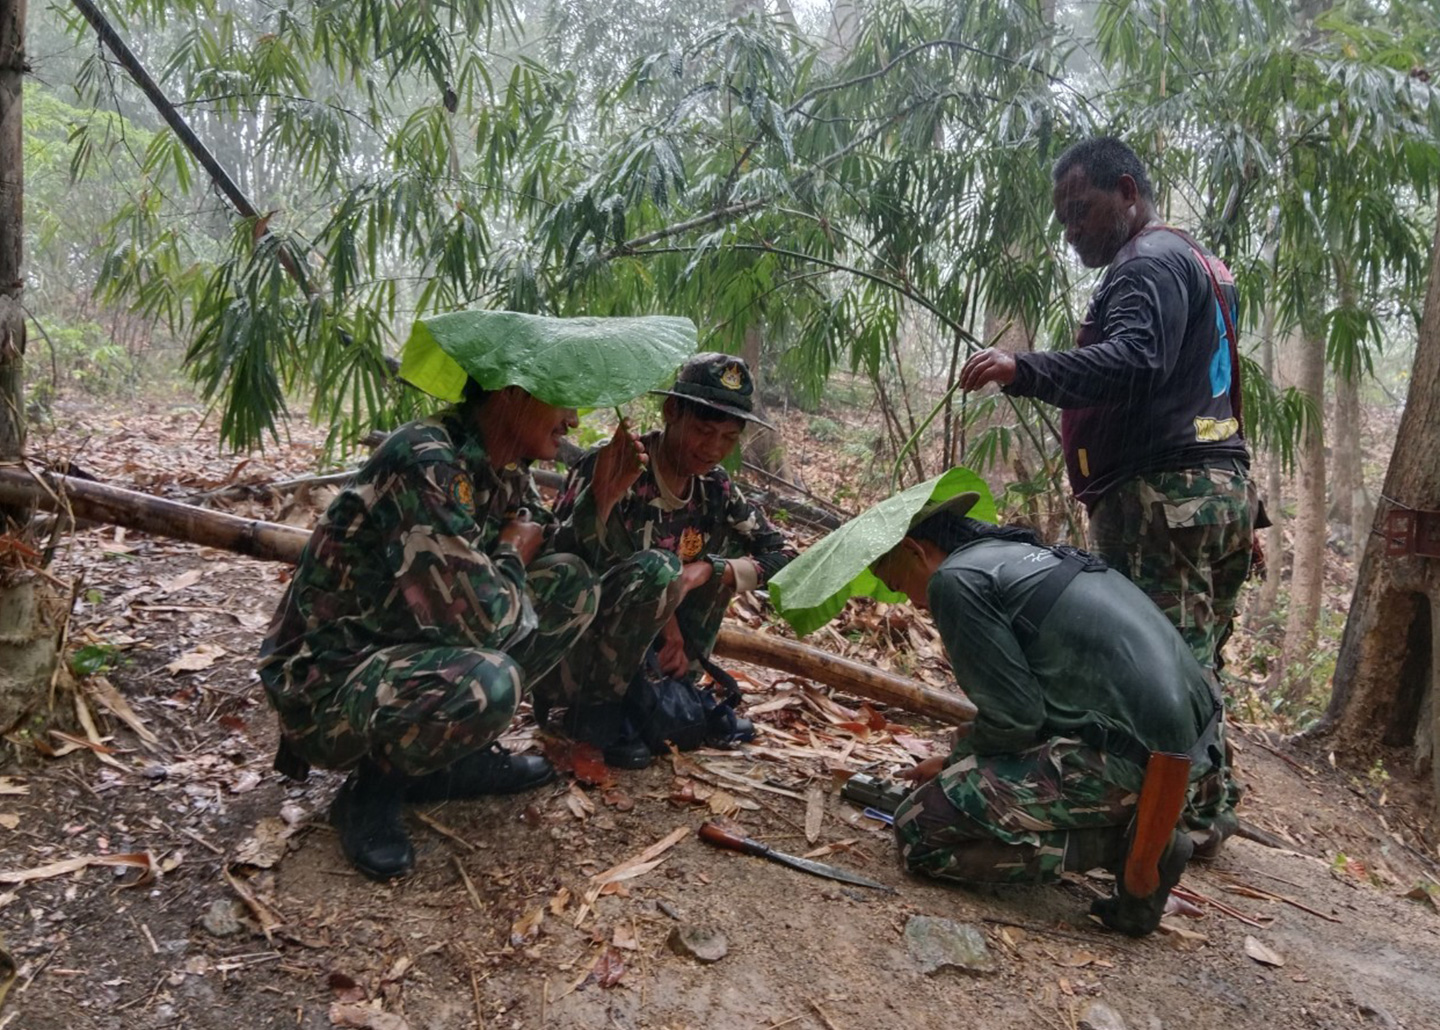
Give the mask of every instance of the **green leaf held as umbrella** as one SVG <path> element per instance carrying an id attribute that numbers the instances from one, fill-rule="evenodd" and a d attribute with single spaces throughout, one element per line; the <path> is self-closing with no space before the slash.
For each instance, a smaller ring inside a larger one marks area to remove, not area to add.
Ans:
<path id="1" fill-rule="evenodd" d="M 865 596 L 892 603 L 905 598 L 888 590 L 868 568 L 902 539 L 912 520 L 926 505 L 942 502 L 963 492 L 974 491 L 981 496 L 968 514 L 982 521 L 995 522 L 997 513 L 988 487 L 978 474 L 964 467 L 955 467 L 939 476 L 898 493 L 857 516 L 802 553 L 769 581 L 770 600 L 799 635 L 809 634 L 839 613 L 850 597 Z"/>
<path id="2" fill-rule="evenodd" d="M 400 376 L 433 396 L 452 402 L 460 400 L 467 377 L 492 390 L 516 384 L 544 402 L 560 407 L 595 408 L 621 404 L 668 381 L 697 345 L 697 327 L 687 318 L 665 316 L 556 318 L 502 311 L 470 310 L 417 319 L 402 355 Z"/>

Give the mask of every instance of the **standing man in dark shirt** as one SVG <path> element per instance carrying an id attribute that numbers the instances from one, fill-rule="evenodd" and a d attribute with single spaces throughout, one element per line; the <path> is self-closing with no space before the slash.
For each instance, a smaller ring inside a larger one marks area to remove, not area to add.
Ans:
<path id="1" fill-rule="evenodd" d="M 1116 138 L 1100 137 L 1078 143 L 1060 156 L 1053 169 L 1055 215 L 1085 267 L 1108 269 L 1092 296 L 1073 351 L 1009 354 L 991 347 L 972 356 L 961 371 L 961 388 L 971 391 L 993 381 L 1010 395 L 1033 397 L 1061 407 L 1063 448 L 1072 489 L 1089 511 L 1090 547 L 1149 594 L 1180 631 L 1201 665 L 1216 669 L 1234 617 L 1237 597 L 1250 568 L 1257 497 L 1249 476 L 1249 455 L 1241 432 L 1239 374 L 1235 335 L 1237 293 L 1229 269 L 1184 233 L 1163 224 L 1155 208 L 1153 188 L 1136 154 Z"/>

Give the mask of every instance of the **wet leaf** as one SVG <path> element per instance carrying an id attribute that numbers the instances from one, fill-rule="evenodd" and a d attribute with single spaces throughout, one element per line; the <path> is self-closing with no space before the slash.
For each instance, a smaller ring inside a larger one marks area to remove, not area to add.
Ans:
<path id="1" fill-rule="evenodd" d="M 1252 959 L 1267 966 L 1280 967 L 1285 965 L 1285 959 L 1253 936 L 1247 935 L 1244 940 L 1244 950 L 1246 955 Z"/>
<path id="2" fill-rule="evenodd" d="M 818 840 L 823 821 L 825 808 L 825 793 L 821 785 L 815 784 L 809 787 L 806 792 L 806 808 L 804 824 L 805 837 L 808 843 L 813 844 Z"/>
<path id="3" fill-rule="evenodd" d="M 204 643 L 166 665 L 165 669 L 173 674 L 194 671 L 202 671 L 211 667 L 217 659 L 223 656 L 227 653 L 225 649 L 216 644 Z"/>
<path id="4" fill-rule="evenodd" d="M 623 955 L 614 947 L 608 947 L 600 955 L 591 969 L 591 974 L 596 983 L 602 988 L 606 989 L 613 988 L 621 979 L 626 971 L 626 967 Z"/>
<path id="5" fill-rule="evenodd" d="M 617 788 L 603 792 L 602 799 L 605 804 L 621 812 L 631 811 L 635 806 L 635 801 L 628 795 Z"/>

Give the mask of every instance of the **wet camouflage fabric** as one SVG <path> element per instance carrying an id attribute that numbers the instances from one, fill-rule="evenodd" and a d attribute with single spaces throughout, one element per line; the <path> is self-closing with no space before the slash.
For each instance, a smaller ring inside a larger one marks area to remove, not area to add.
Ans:
<path id="1" fill-rule="evenodd" d="M 960 746 L 942 773 L 907 797 L 895 814 L 894 830 L 905 867 L 912 872 L 964 882 L 1019 883 L 1054 882 L 1063 870 L 1118 865 L 1122 857 L 1144 774 L 1136 766 L 1073 740 L 1057 737 L 1037 747 L 1013 754 L 976 756 Z M 1197 831 L 1233 832 L 1233 812 L 1227 805 L 1224 772 L 1208 771 L 1192 785 L 1184 817 L 1187 828 Z"/>
<path id="2" fill-rule="evenodd" d="M 701 559 L 750 557 L 756 562 L 762 584 L 797 554 L 759 508 L 751 503 L 723 469 L 718 466 L 701 475 L 691 477 L 691 486 L 682 506 L 668 510 L 653 471 L 647 467 L 625 495 L 615 504 L 603 529 L 582 517 L 581 504 L 589 492 L 599 448 L 589 452 L 570 470 L 566 486 L 556 504 L 556 517 L 573 529 L 575 540 L 561 539 L 561 546 L 588 559 L 596 568 L 639 551 L 656 548 L 678 554 L 684 563 Z M 660 447 L 661 430 L 641 437 L 648 452 L 653 453 Z"/>
<path id="3" fill-rule="evenodd" d="M 574 556 L 556 557 L 527 571 L 516 549 L 497 540 L 501 527 L 522 506 L 547 527 L 552 522 L 525 467 L 512 466 L 495 473 L 478 438 L 455 409 L 402 427 L 391 435 L 329 507 L 312 535 L 262 645 L 259 674 L 294 751 L 313 765 L 344 768 L 367 753 L 390 754 L 406 773 L 423 773 L 488 742 L 507 722 L 529 680 L 545 673 L 591 621 L 598 607 L 598 582 L 585 563 Z"/>
<path id="4" fill-rule="evenodd" d="M 603 528 L 590 517 L 590 486 L 599 449 L 587 453 L 571 470 L 555 512 L 563 527 L 555 545 L 582 555 L 602 570 L 652 552 L 676 556 L 675 576 L 684 562 L 751 557 L 763 583 L 797 554 L 759 508 L 749 502 L 722 467 L 694 477 L 682 507 L 667 508 L 653 471 L 648 467 L 615 506 Z M 613 617 L 611 599 L 621 596 L 621 588 L 606 586 L 600 613 L 587 636 L 562 665 L 557 695 L 568 698 L 587 681 L 591 690 L 622 693 L 643 661 L 645 651 L 673 611 L 692 658 L 691 677 L 700 676 L 699 657 L 709 656 L 733 592 L 715 576 L 674 605 L 673 600 L 659 621 L 638 614 L 632 621 Z M 649 454 L 659 449 L 662 432 L 657 430 L 641 438 Z"/>
<path id="5" fill-rule="evenodd" d="M 1233 466 L 1150 474 L 1124 482 L 1099 500 L 1090 511 L 1089 532 L 1091 550 L 1145 591 L 1177 627 L 1201 665 L 1216 670 L 1224 663 L 1220 651 L 1232 628 L 1239 593 L 1250 570 L 1258 497 L 1252 481 Z"/>
<path id="6" fill-rule="evenodd" d="M 573 703 L 576 699 L 594 701 L 621 699 L 657 633 L 675 612 L 679 597 L 681 564 L 675 553 L 653 549 L 639 552 L 611 566 L 600 579 L 600 596 L 596 618 L 546 677 L 534 684 L 535 697 L 546 707 Z"/>
<path id="7" fill-rule="evenodd" d="M 528 571 L 526 590 L 535 610 L 537 628 L 506 650 L 401 644 L 370 651 L 333 693 L 305 711 L 282 713 L 282 726 L 294 750 L 313 764 L 345 769 L 369 755 L 408 775 L 418 776 L 446 767 L 497 738 L 508 727 L 527 688 L 554 667 L 594 618 L 601 592 L 595 578 L 583 561 L 571 555 L 550 555 L 535 562 Z"/>

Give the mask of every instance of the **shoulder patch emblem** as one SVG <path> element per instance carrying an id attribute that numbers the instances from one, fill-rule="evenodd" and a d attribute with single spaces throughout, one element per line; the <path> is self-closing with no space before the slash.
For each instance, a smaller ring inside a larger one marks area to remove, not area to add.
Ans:
<path id="1" fill-rule="evenodd" d="M 455 503 L 469 513 L 474 514 L 474 492 L 470 477 L 463 475 L 457 475 L 453 481 L 451 487 L 451 496 Z"/>
<path id="2" fill-rule="evenodd" d="M 743 384 L 743 376 L 739 364 L 732 363 L 726 367 L 720 378 L 720 383 L 726 388 L 732 390 L 739 390 Z"/>
<path id="3" fill-rule="evenodd" d="M 693 527 L 686 527 L 681 534 L 678 549 L 678 554 L 682 561 L 688 562 L 699 556 L 704 547 L 705 541 L 704 535 Z"/>

